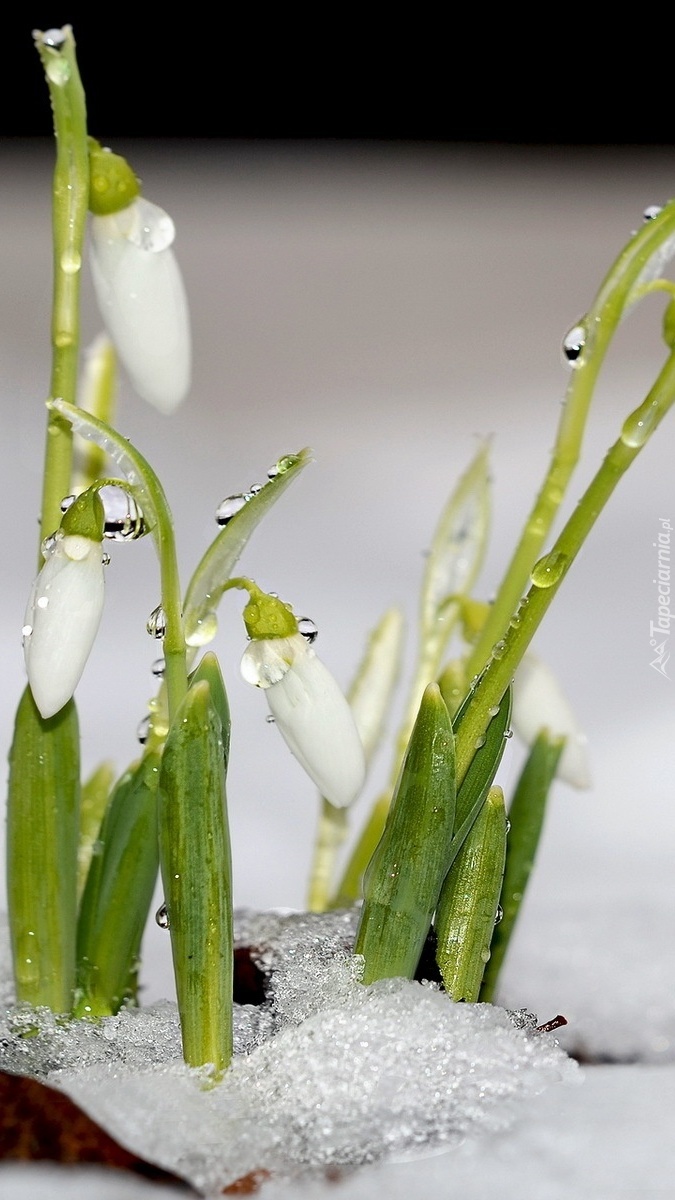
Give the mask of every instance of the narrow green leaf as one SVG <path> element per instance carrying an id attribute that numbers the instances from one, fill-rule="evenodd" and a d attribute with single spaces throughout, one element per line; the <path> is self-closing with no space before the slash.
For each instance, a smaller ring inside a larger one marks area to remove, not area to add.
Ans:
<path id="1" fill-rule="evenodd" d="M 80 813 L 80 821 L 78 855 L 78 903 L 81 898 L 89 869 L 94 844 L 97 840 L 114 781 L 114 765 L 110 762 L 103 762 L 82 785 Z"/>
<path id="2" fill-rule="evenodd" d="M 186 641 L 193 647 L 207 644 L 215 635 L 217 627 L 216 609 L 223 592 L 223 587 L 230 577 L 234 567 L 254 530 L 276 501 L 311 460 L 311 451 L 304 449 L 293 455 L 285 455 L 277 464 L 277 474 L 263 485 L 228 522 L 209 547 L 197 567 L 188 586 L 183 605 Z"/>
<path id="3" fill-rule="evenodd" d="M 212 702 L 221 724 L 224 764 L 226 773 L 228 769 L 231 728 L 231 721 L 229 703 L 221 670 L 217 657 L 213 652 L 207 652 L 203 656 L 198 665 L 189 677 L 190 686 L 205 681 L 209 684 Z"/>
<path id="4" fill-rule="evenodd" d="M 383 834 L 365 874 L 364 885 L 365 898 L 354 952 L 365 957 L 364 983 L 391 976 L 413 977 L 431 922 L 445 874 L 455 818 L 454 742 L 450 720 L 437 685 L 431 683 L 425 691 Z"/>
<path id="5" fill-rule="evenodd" d="M 100 832 L 81 901 L 77 941 L 78 979 L 76 1016 L 101 1016 L 115 1014 L 125 1001 L 135 1000 L 135 976 L 142 938 L 158 873 L 157 797 L 160 757 L 156 751 L 146 755 L 123 775 L 114 789 Z"/>
<path id="6" fill-rule="evenodd" d="M 209 685 L 205 680 L 192 685 L 170 728 L 162 760 L 159 795 L 159 837 L 161 870 L 170 929 L 185 1061 L 193 1067 L 212 1063 L 218 1073 L 228 1066 L 232 1052 L 232 1000 L 233 948 L 231 862 L 226 807 L 224 749 L 220 719 L 211 698 Z"/>
<path id="7" fill-rule="evenodd" d="M 420 615 L 422 641 L 446 641 L 450 626 L 458 615 L 452 599 L 469 594 L 482 563 L 487 542 L 490 510 L 488 463 L 488 444 L 483 442 L 469 467 L 460 479 L 443 510 L 433 538 L 426 566 L 421 592 Z"/>
<path id="8" fill-rule="evenodd" d="M 510 827 L 507 845 L 506 865 L 500 903 L 503 911 L 502 920 L 495 928 L 492 940 L 490 961 L 487 966 L 480 995 L 482 1001 L 493 1002 L 499 975 L 517 919 L 534 862 L 542 829 L 548 797 L 564 745 L 564 739 L 554 739 L 543 729 L 533 744 L 518 781 L 509 812 Z"/>
<path id="9" fill-rule="evenodd" d="M 504 872 L 506 848 L 506 815 L 502 790 L 493 786 L 442 887 L 435 920 L 437 943 L 436 955 L 446 991 L 456 1001 L 476 1002 L 490 950 Z"/>
<path id="10" fill-rule="evenodd" d="M 79 731 L 75 703 L 71 699 L 55 716 L 43 721 L 27 686 L 19 704 L 9 758 L 10 766 L 7 823 L 8 905 L 17 999 L 35 1005 L 44 1005 L 59 1013 L 70 1012 L 75 984 L 75 947 L 77 908 L 77 858 L 80 794 Z"/>
<path id="11" fill-rule="evenodd" d="M 455 841 L 463 841 L 482 806 L 493 782 L 502 759 L 509 733 L 512 705 L 512 687 L 510 686 L 490 719 L 484 739 L 474 750 L 474 754 L 457 794 Z M 472 694 L 469 695 L 457 713 L 453 723 L 453 730 L 457 738 L 462 722 L 472 703 Z"/>

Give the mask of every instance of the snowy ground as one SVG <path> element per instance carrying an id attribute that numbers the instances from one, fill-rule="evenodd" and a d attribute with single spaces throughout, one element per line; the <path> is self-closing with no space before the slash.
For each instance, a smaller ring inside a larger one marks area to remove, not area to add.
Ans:
<path id="1" fill-rule="evenodd" d="M 494 534 L 480 589 L 491 595 L 543 470 L 566 382 L 558 348 L 646 207 L 673 193 L 671 155 L 657 151 L 580 153 L 297 147 L 186 148 L 167 156 L 141 144 L 129 149 L 150 197 L 171 211 L 193 307 L 196 386 L 190 403 L 169 421 L 141 408 L 123 384 L 119 423 L 158 468 L 174 508 L 185 570 L 196 561 L 211 534 L 216 503 L 256 481 L 281 453 L 311 444 L 317 460 L 256 535 L 243 566 L 319 624 L 321 654 L 344 685 L 349 681 L 365 634 L 391 602 L 401 603 L 414 630 L 416 591 L 436 515 L 481 434 L 493 434 Z M 556 788 L 536 873 L 504 976 L 502 1003 L 533 1010 L 541 1022 L 562 1011 L 569 1021 L 560 1044 L 609 1065 L 584 1067 L 582 1087 L 553 1084 L 534 1100 L 517 1096 L 508 1131 L 466 1132 L 463 1144 L 424 1161 L 364 1168 L 325 1190 L 346 1200 L 387 1190 L 394 1198 L 424 1189 L 443 1200 L 461 1196 L 644 1198 L 674 1196 L 672 1135 L 675 1045 L 673 728 L 675 685 L 650 667 L 649 625 L 654 616 L 654 547 L 660 519 L 675 517 L 672 414 L 616 492 L 537 640 L 538 651 L 557 671 L 589 736 L 595 786 L 587 794 Z M 4 144 L 0 236 L 4 285 L 0 301 L 3 488 L 8 507 L 5 574 L 0 600 L 1 734 L 5 754 L 23 678 L 19 632 L 34 562 L 44 397 L 48 381 L 49 146 Z M 224 663 L 235 720 L 229 790 L 235 864 L 235 899 L 240 906 L 301 908 L 315 816 L 315 795 L 236 671 L 243 644 L 238 614 L 224 606 L 216 648 Z M 86 769 L 110 756 L 122 767 L 134 754 L 134 732 L 151 689 L 152 648 L 143 630 L 158 598 L 152 550 L 141 544 L 114 548 L 102 635 L 78 692 Z M 625 416 L 642 398 L 662 357 L 658 342 L 661 305 L 651 300 L 628 320 L 601 382 L 576 487 L 585 483 Z M 145 941 L 144 999 L 149 1003 L 173 996 L 167 935 L 152 925 Z M 0 1197 L 58 1196 L 56 1170 L 40 1185 L 34 1172 L 2 1170 Z M 142 1197 L 148 1188 L 125 1180 L 109 1186 L 84 1174 L 86 1195 Z M 517 772 L 520 750 L 512 744 L 502 772 L 506 790 Z M 363 810 L 388 770 L 385 752 L 376 763 Z M 87 315 L 86 338 L 98 332 L 98 321 Z M 78 1196 L 69 1175 L 62 1195 Z M 306 1194 L 322 1194 L 315 1179 Z"/>

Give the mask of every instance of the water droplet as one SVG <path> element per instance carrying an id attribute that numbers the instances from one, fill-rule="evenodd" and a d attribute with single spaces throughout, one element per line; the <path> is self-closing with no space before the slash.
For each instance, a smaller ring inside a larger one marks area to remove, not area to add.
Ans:
<path id="1" fill-rule="evenodd" d="M 204 645 L 212 640 L 216 636 L 218 625 L 218 619 L 215 612 L 209 611 L 197 620 L 195 627 L 186 636 L 185 640 L 187 645 L 191 647 L 196 647 Z"/>
<path id="2" fill-rule="evenodd" d="M 40 39 L 43 45 L 44 45 L 60 51 L 66 40 L 66 33 L 64 29 L 56 28 L 51 28 L 39 34 L 36 30 L 33 36 Z"/>
<path id="3" fill-rule="evenodd" d="M 257 495 L 262 490 L 264 485 L 260 484 L 254 484 L 249 487 L 249 492 L 251 496 Z"/>
<path id="4" fill-rule="evenodd" d="M 157 639 L 163 639 L 166 633 L 166 615 L 161 605 L 159 605 L 151 613 L 146 623 L 146 629 L 149 635 Z"/>
<path id="5" fill-rule="evenodd" d="M 275 723 L 275 719 L 273 715 L 269 713 L 266 717 L 266 723 L 270 724 L 274 724 Z"/>
<path id="6" fill-rule="evenodd" d="M 111 561 L 110 555 L 106 552 L 102 552 L 102 564 L 107 567 Z"/>
<path id="7" fill-rule="evenodd" d="M 498 905 L 495 916 L 495 925 L 499 924 L 503 919 L 504 913 L 502 905 Z"/>
<path id="8" fill-rule="evenodd" d="M 480 749 L 484 745 L 486 741 L 485 735 L 481 735 L 476 738 L 474 745 L 476 750 Z"/>
<path id="9" fill-rule="evenodd" d="M 175 226 L 170 216 L 159 206 L 146 200 L 142 197 L 137 197 L 134 206 L 134 215 L 137 219 L 134 227 L 129 230 L 127 237 L 130 242 L 146 252 L 158 253 L 171 246 L 175 238 Z"/>
<path id="10" fill-rule="evenodd" d="M 216 511 L 215 518 L 218 525 L 225 526 L 246 504 L 250 498 L 250 493 L 228 496 L 219 505 Z"/>
<path id="11" fill-rule="evenodd" d="M 494 705 L 488 709 L 488 713 L 491 718 L 496 716 L 499 712 L 499 705 Z"/>
<path id="12" fill-rule="evenodd" d="M 490 948 L 484 948 L 480 953 L 480 957 L 483 962 L 486 963 L 488 962 L 491 956 Z"/>
<path id="13" fill-rule="evenodd" d="M 507 816 L 505 824 L 505 831 L 507 835 L 510 832 L 511 828 L 511 822 L 509 818 Z"/>
<path id="14" fill-rule="evenodd" d="M 315 641 L 318 635 L 318 627 L 310 618 L 304 617 L 297 618 L 298 632 L 311 644 Z"/>
<path id="15" fill-rule="evenodd" d="M 145 745 L 147 743 L 151 729 L 151 720 L 149 715 L 145 715 L 139 723 L 136 732 L 137 739 L 141 745 Z"/>
<path id="16" fill-rule="evenodd" d="M 493 646 L 491 655 L 493 659 L 500 660 L 503 656 L 506 645 L 505 640 L 500 640 Z"/>
<path id="17" fill-rule="evenodd" d="M 551 552 L 543 557 L 534 565 L 531 575 L 532 583 L 541 588 L 546 588 L 554 585 L 559 581 L 569 566 L 569 560 L 566 554 L 559 552 Z"/>
<path id="18" fill-rule="evenodd" d="M 167 906 L 165 902 L 160 905 L 155 914 L 155 920 L 157 925 L 161 928 L 166 929 L 170 929 L 170 924 Z"/>
<path id="19" fill-rule="evenodd" d="M 81 256 L 77 252 L 69 250 L 64 252 L 61 256 L 60 265 L 63 272 L 70 275 L 76 274 L 81 268 L 82 264 Z"/>
<path id="20" fill-rule="evenodd" d="M 43 558 L 47 559 L 53 554 L 58 543 L 63 538 L 60 529 L 44 538 L 41 544 L 41 551 Z"/>
<path id="21" fill-rule="evenodd" d="M 626 445 L 632 448 L 639 448 L 644 444 L 656 426 L 659 415 L 659 407 L 657 402 L 652 402 L 646 409 L 642 406 L 628 417 L 624 423 L 621 432 L 621 441 Z"/>
<path id="22" fill-rule="evenodd" d="M 60 509 L 62 513 L 65 513 L 71 506 L 75 501 L 76 496 L 73 494 L 71 494 L 66 496 L 61 500 L 60 505 Z"/>
<path id="23" fill-rule="evenodd" d="M 158 678 L 164 677 L 165 669 L 165 660 L 163 657 L 156 659 L 152 664 L 151 669 L 152 675 Z"/>
<path id="24" fill-rule="evenodd" d="M 646 207 L 643 212 L 643 220 L 647 222 L 656 218 L 662 210 L 663 206 L 654 204 Z"/>
<path id="25" fill-rule="evenodd" d="M 27 624 L 22 627 L 22 646 L 25 646 L 32 634 L 34 628 L 29 624 Z"/>
<path id="26" fill-rule="evenodd" d="M 510 619 L 510 627 L 515 629 L 519 627 L 521 623 L 520 617 L 516 614 Z"/>
<path id="27" fill-rule="evenodd" d="M 505 739 L 511 739 L 513 736 L 513 731 L 512 729 L 509 729 L 505 730 L 503 735 Z"/>
<path id="28" fill-rule="evenodd" d="M 119 541 L 136 540 L 145 534 L 146 528 L 142 513 L 132 496 L 123 489 L 111 485 L 100 489 L 99 495 L 104 506 L 104 535 L 107 539 Z"/>
<path id="29" fill-rule="evenodd" d="M 273 479 L 280 474 L 284 473 L 298 461 L 297 456 L 293 455 L 284 455 L 274 464 L 268 469 L 267 474 L 269 479 Z"/>
<path id="30" fill-rule="evenodd" d="M 586 341 L 587 334 L 586 329 L 583 323 L 576 323 L 569 331 L 564 338 L 562 344 L 562 350 L 564 361 L 574 366 L 579 365 L 579 360 L 582 354 Z"/>

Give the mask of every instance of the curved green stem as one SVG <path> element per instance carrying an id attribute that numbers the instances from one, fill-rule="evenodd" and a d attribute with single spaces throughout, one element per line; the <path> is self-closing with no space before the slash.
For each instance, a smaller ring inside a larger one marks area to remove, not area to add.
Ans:
<path id="1" fill-rule="evenodd" d="M 187 673 L 186 646 L 183 630 L 181 593 L 172 516 L 162 485 L 150 465 L 128 440 L 106 423 L 61 399 L 50 401 L 48 407 L 56 411 L 69 422 L 75 432 L 101 446 L 120 467 L 126 476 L 126 480 L 99 481 L 96 486 L 111 482 L 126 489 L 128 485 L 139 505 L 155 542 L 160 566 L 161 602 L 166 621 L 166 632 L 164 638 L 165 677 L 170 721 L 187 693 Z"/>
<path id="2" fill-rule="evenodd" d="M 472 699 L 457 735 L 456 744 L 458 785 L 463 778 L 474 754 L 477 741 L 484 735 L 491 707 L 498 704 L 536 631 L 585 539 L 621 478 L 675 401 L 675 351 L 668 358 L 646 399 L 625 421 L 619 438 L 608 451 L 603 462 L 551 550 L 533 569 L 531 587 L 521 603 L 515 622 L 509 626 L 502 641 L 494 647 L 491 658 L 475 686 Z"/>
<path id="3" fill-rule="evenodd" d="M 69 26 L 63 30 L 64 42 L 58 47 L 47 45 L 41 32 L 35 34 L 35 43 L 46 75 L 53 112 L 57 151 L 53 189 L 53 228 L 54 268 L 51 334 L 52 344 L 51 398 L 61 397 L 69 403 L 75 403 L 79 341 L 79 301 L 82 255 L 89 194 L 89 169 L 85 98 L 77 66 L 74 37 Z M 47 430 L 40 533 L 41 541 L 58 527 L 60 519 L 60 501 L 70 490 L 72 459 L 72 433 L 69 423 L 57 412 L 50 410 Z"/>
<path id="4" fill-rule="evenodd" d="M 659 280 L 639 285 L 640 276 L 649 261 L 675 232 L 675 201 L 670 201 L 656 218 L 650 221 L 632 238 L 608 273 L 588 313 L 580 324 L 585 338 L 582 351 L 575 363 L 566 396 L 550 465 L 484 626 L 471 653 L 467 666 L 467 677 L 471 679 L 483 669 L 494 644 L 504 637 L 512 614 L 525 590 L 530 572 L 541 551 L 578 460 L 588 413 L 598 375 L 610 344 L 627 308 L 650 291 L 657 290 Z"/>

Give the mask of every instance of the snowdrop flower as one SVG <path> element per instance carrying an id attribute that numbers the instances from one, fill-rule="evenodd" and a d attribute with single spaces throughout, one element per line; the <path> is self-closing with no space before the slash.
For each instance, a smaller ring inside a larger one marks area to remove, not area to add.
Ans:
<path id="1" fill-rule="evenodd" d="M 241 669 L 244 680 L 265 690 L 271 714 L 291 751 L 327 800 L 337 807 L 346 807 L 354 801 L 364 782 L 366 768 L 363 748 L 349 704 L 332 676 L 298 628 L 298 622 L 288 607 L 276 598 L 267 596 L 252 584 L 251 598 L 244 612 L 244 618 L 251 641 L 242 658 Z"/>
<path id="2" fill-rule="evenodd" d="M 90 199 L 91 217 L 91 268 L 99 309 L 120 358 L 138 394 L 165 414 L 173 411 L 185 397 L 190 386 L 191 343 L 187 302 L 181 275 L 171 247 L 175 236 L 174 224 L 166 212 L 138 195 L 138 184 L 125 161 L 92 142 Z M 118 170 L 122 174 L 123 184 L 116 184 Z"/>
<path id="3" fill-rule="evenodd" d="M 104 596 L 104 564 L 102 548 L 103 526 L 103 508 L 96 493 L 83 493 L 65 514 L 60 530 L 45 542 L 43 553 L 46 560 L 31 590 L 23 627 L 24 656 L 31 691 L 41 716 L 46 719 L 56 714 L 70 699 L 82 674 L 101 620 Z"/>
<path id="4" fill-rule="evenodd" d="M 559 778 L 579 789 L 590 788 L 591 780 L 587 749 L 587 739 L 581 730 L 575 716 L 552 671 L 540 660 L 533 655 L 526 654 L 514 677 L 512 725 L 521 740 L 530 746 L 542 728 L 546 728 L 552 737 L 565 737 L 565 744 L 556 773 Z"/>

